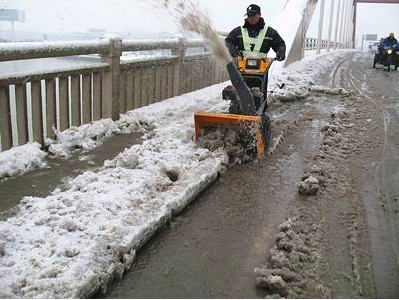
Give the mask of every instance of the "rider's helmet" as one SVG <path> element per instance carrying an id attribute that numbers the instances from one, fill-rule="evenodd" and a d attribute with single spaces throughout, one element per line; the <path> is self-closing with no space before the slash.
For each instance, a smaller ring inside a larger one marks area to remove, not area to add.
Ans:
<path id="1" fill-rule="evenodd" d="M 394 33 L 392 31 L 389 35 L 390 38 L 394 38 Z"/>

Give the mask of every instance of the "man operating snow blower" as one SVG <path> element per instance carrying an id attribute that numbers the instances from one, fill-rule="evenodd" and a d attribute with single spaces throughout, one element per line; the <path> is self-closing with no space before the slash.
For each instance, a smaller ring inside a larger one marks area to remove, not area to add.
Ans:
<path id="1" fill-rule="evenodd" d="M 224 41 L 231 55 L 236 60 L 227 64 L 227 69 L 232 85 L 227 86 L 222 92 L 223 99 L 230 100 L 229 114 L 223 113 L 219 114 L 204 112 L 195 112 L 194 116 L 195 122 L 195 137 L 197 141 L 205 129 L 217 126 L 237 128 L 240 144 L 244 145 L 244 152 L 251 156 L 256 155 L 259 159 L 267 150 L 270 143 L 270 118 L 266 115 L 267 103 L 267 93 L 268 71 L 274 60 L 281 61 L 285 59 L 285 43 L 276 30 L 265 25 L 264 20 L 261 16 L 260 7 L 252 3 L 247 9 L 245 24 L 232 30 Z M 271 47 L 276 54 L 276 58 L 269 58 L 267 54 Z"/>
<path id="2" fill-rule="evenodd" d="M 243 69 L 247 64 L 247 58 L 266 58 L 271 47 L 276 54 L 276 61 L 283 61 L 285 58 L 286 46 L 284 41 L 280 36 L 276 30 L 269 26 L 266 26 L 264 20 L 261 16 L 261 9 L 257 4 L 252 4 L 247 7 L 246 17 L 244 25 L 234 28 L 228 35 L 225 40 L 226 47 L 227 47 L 231 56 L 236 59 L 240 69 Z M 243 76 L 245 81 L 249 88 L 260 88 L 260 92 L 266 97 L 267 96 L 268 74 L 268 70 L 264 71 L 261 67 L 258 73 L 254 74 L 246 74 L 240 70 Z M 239 108 L 237 102 L 232 94 L 234 89 L 230 86 L 223 91 L 223 98 L 232 100 L 230 112 L 237 113 Z M 259 100 L 255 96 L 255 108 L 258 109 L 261 104 Z M 264 111 L 267 109 L 267 103 L 265 102 Z M 256 76 L 249 76 L 251 75 L 258 75 Z"/>

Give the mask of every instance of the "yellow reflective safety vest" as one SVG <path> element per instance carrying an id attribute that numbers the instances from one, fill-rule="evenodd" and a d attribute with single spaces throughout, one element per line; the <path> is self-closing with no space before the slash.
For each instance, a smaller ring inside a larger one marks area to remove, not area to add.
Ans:
<path id="1" fill-rule="evenodd" d="M 258 53 L 263 54 L 268 54 L 260 51 L 268 29 L 269 27 L 264 28 L 259 32 L 257 37 L 254 38 L 250 37 L 247 28 L 241 26 L 241 30 L 243 41 L 244 49 L 243 54 L 247 53 L 258 54 Z M 250 46 L 253 45 L 252 47 Z"/>

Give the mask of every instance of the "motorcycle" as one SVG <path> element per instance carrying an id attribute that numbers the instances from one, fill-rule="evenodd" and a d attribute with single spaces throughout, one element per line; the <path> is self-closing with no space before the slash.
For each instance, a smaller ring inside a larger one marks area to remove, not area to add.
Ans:
<path id="1" fill-rule="evenodd" d="M 387 67 L 388 73 L 390 70 L 392 64 L 397 71 L 399 64 L 399 55 L 395 48 L 396 47 L 384 47 L 382 50 L 377 52 L 374 57 L 373 68 L 375 68 L 377 63 L 382 64 L 382 65 Z M 382 56 L 381 54 L 382 51 Z"/>

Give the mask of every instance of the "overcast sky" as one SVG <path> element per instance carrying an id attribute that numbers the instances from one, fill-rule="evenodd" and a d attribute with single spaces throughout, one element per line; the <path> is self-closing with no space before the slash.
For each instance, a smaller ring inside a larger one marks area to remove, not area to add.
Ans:
<path id="1" fill-rule="evenodd" d="M 32 31 L 43 31 L 86 32 L 88 28 L 99 28 L 114 31 L 128 30 L 132 32 L 173 32 L 177 30 L 172 18 L 163 7 L 164 0 L 67 0 L 0 0 L 0 8 L 21 9 L 25 11 L 25 22 L 15 22 L 15 30 Z M 386 36 L 392 31 L 399 35 L 399 4 L 358 4 L 357 25 L 357 39 L 361 41 L 362 34 L 376 34 L 380 37 Z M 191 0 L 199 3 L 202 8 L 206 10 L 218 31 L 229 31 L 234 27 L 242 24 L 246 7 L 254 0 L 203 0 L 199 1 Z M 262 7 L 262 15 L 267 23 L 271 23 L 275 15 L 282 10 L 286 0 L 269 0 L 256 2 Z M 317 5 L 307 37 L 317 37 L 317 33 L 319 13 L 319 4 Z M 323 32 L 323 37 L 327 36 L 330 4 L 332 0 L 326 0 Z M 0 21 L 0 30 L 10 30 L 11 26 L 9 22 Z M 335 0 L 335 7 L 339 1 Z"/>

